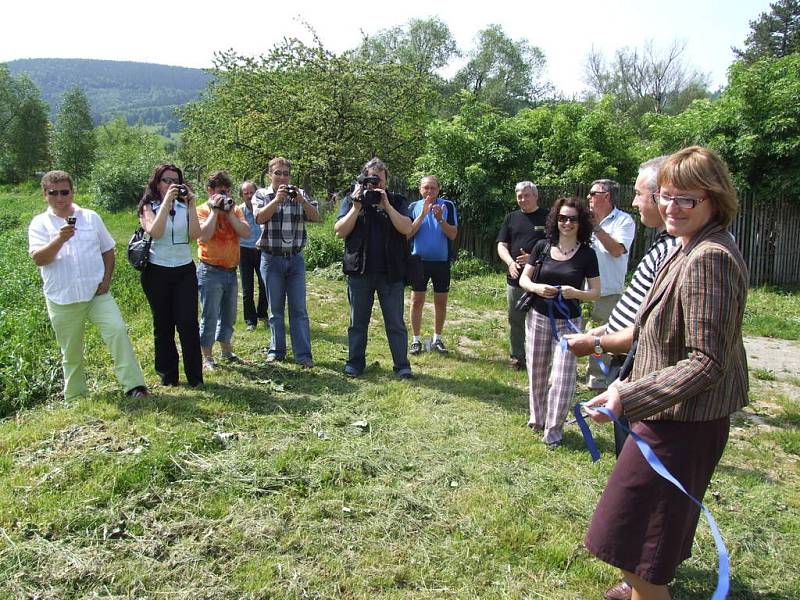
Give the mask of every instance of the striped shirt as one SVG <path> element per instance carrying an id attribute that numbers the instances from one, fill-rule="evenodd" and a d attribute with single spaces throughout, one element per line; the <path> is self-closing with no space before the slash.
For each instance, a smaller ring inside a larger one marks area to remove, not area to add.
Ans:
<path id="1" fill-rule="evenodd" d="M 663 231 L 657 235 L 656 239 L 638 265 L 631 280 L 622 297 L 615 306 L 610 316 L 606 329 L 606 333 L 614 333 L 633 325 L 635 321 L 635 317 L 645 297 L 652 286 L 658 271 L 665 258 L 669 254 L 670 250 L 678 244 L 677 239 Z"/>

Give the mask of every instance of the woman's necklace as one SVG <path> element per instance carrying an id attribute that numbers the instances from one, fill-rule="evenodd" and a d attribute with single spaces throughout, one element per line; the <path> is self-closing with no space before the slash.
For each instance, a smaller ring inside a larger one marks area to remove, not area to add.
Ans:
<path id="1" fill-rule="evenodd" d="M 576 241 L 574 246 L 570 249 L 565 251 L 560 245 L 557 245 L 557 247 L 562 256 L 568 256 L 572 254 L 578 249 L 579 245 Z"/>

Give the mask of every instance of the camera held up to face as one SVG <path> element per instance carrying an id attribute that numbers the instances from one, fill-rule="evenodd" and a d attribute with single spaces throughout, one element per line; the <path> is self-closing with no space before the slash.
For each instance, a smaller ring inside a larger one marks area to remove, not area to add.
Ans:
<path id="1" fill-rule="evenodd" d="M 296 186 L 292 185 L 286 185 L 287 196 L 286 201 L 291 201 L 296 199 L 300 190 Z"/>
<path id="2" fill-rule="evenodd" d="M 366 207 L 373 207 L 380 204 L 382 197 L 381 193 L 375 190 L 365 189 L 361 195 L 361 202 Z M 380 185 L 380 179 L 378 176 L 361 174 L 357 179 L 357 183 L 365 188 L 369 185 Z"/>
<path id="3" fill-rule="evenodd" d="M 220 194 L 213 208 L 217 208 L 224 212 L 230 212 L 234 205 L 234 201 L 231 197 L 226 194 Z"/>

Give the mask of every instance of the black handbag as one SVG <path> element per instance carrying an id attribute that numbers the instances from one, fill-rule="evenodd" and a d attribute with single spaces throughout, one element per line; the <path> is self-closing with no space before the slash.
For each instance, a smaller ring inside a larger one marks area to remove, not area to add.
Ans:
<path id="1" fill-rule="evenodd" d="M 149 255 L 152 238 L 145 232 L 143 228 L 139 227 L 134 233 L 131 238 L 128 245 L 127 254 L 128 260 L 133 267 L 139 271 L 143 271 L 149 263 Z"/>
<path id="2" fill-rule="evenodd" d="M 534 293 L 526 291 L 519 299 L 515 305 L 515 310 L 525 313 L 533 306 L 535 295 Z M 549 253 L 550 252 L 551 244 L 547 242 L 534 263 L 534 270 L 531 279 L 535 284 L 538 279 L 542 264 Z"/>

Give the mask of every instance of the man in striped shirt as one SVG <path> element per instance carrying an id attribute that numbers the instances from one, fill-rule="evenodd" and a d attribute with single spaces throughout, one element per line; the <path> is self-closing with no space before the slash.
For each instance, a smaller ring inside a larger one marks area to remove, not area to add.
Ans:
<path id="1" fill-rule="evenodd" d="M 638 265 L 630 282 L 624 293 L 611 312 L 608 323 L 583 334 L 566 335 L 571 352 L 579 356 L 593 354 L 614 353 L 608 377 L 609 383 L 615 379 L 630 347 L 632 336 L 628 330 L 633 326 L 636 314 L 644 299 L 652 286 L 658 271 L 665 258 L 677 243 L 675 238 L 666 233 L 664 223 L 655 200 L 657 173 L 661 164 L 666 157 L 662 156 L 641 164 L 635 186 L 635 196 L 633 204 L 638 210 L 641 221 L 645 226 L 654 228 L 657 232 L 655 239 Z M 617 455 L 621 449 L 625 436 L 624 432 L 615 426 L 615 438 Z"/>
<path id="2" fill-rule="evenodd" d="M 635 186 L 634 206 L 638 209 L 640 218 L 644 225 L 656 229 L 656 237 L 636 269 L 630 283 L 610 314 L 608 323 L 583 334 L 566 335 L 570 350 L 578 356 L 593 354 L 614 353 L 607 377 L 609 383 L 616 379 L 620 368 L 631 346 L 635 316 L 648 293 L 665 258 L 679 242 L 665 231 L 665 225 L 658 208 L 655 195 L 658 190 L 657 176 L 661 163 L 668 157 L 662 156 L 641 164 Z M 604 595 L 604 600 L 631 600 L 632 589 L 627 581 L 623 581 L 608 590 Z M 615 423 L 614 428 L 616 456 L 621 452 L 627 433 Z M 620 421 L 627 425 L 627 420 L 620 416 Z"/>

